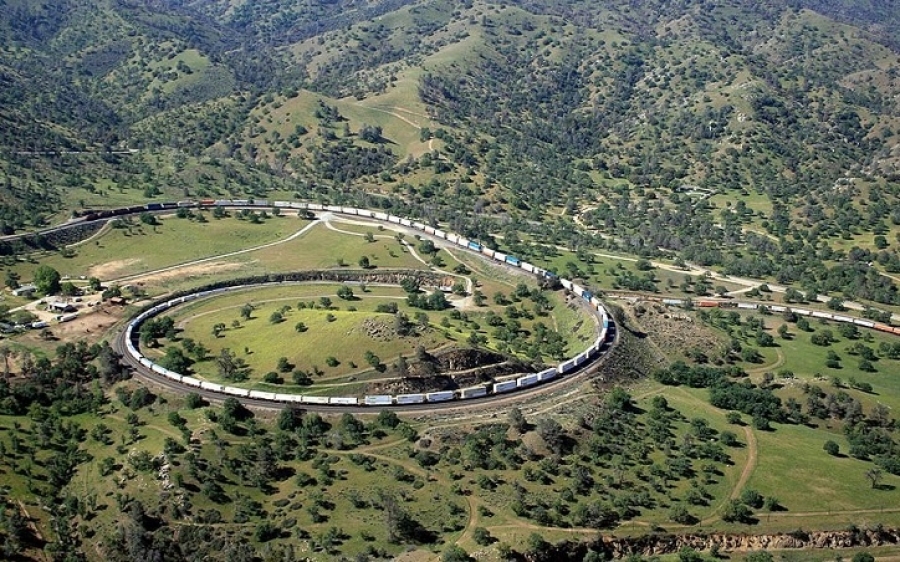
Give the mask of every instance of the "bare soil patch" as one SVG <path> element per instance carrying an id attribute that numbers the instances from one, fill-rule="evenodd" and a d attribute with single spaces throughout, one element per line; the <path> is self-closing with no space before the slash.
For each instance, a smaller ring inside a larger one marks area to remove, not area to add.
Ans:
<path id="1" fill-rule="evenodd" d="M 195 265 L 189 265 L 155 273 L 150 273 L 132 279 L 132 281 L 137 281 L 143 283 L 160 283 L 174 278 L 185 279 L 200 277 L 218 273 L 238 270 L 247 264 L 232 262 L 209 262 Z"/>
<path id="2" fill-rule="evenodd" d="M 695 318 L 694 314 L 680 309 L 669 308 L 661 303 L 650 301 L 638 301 L 623 306 L 644 334 L 650 335 L 654 343 L 662 353 L 669 357 L 681 355 L 693 348 L 700 348 L 711 358 L 724 352 L 725 343 L 718 335 Z"/>
<path id="3" fill-rule="evenodd" d="M 101 279 L 109 279 L 117 277 L 123 271 L 141 262 L 141 258 L 128 258 L 130 259 L 115 260 L 89 268 L 89 275 Z"/>

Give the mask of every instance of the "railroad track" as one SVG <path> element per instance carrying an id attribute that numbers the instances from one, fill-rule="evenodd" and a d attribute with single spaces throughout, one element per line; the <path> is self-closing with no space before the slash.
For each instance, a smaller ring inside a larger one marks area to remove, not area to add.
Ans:
<path id="1" fill-rule="evenodd" d="M 382 406 L 354 406 L 299 403 L 284 403 L 230 395 L 186 385 L 166 377 L 149 369 L 128 353 L 125 340 L 126 329 L 122 329 L 116 335 L 111 344 L 114 350 L 121 355 L 136 377 L 157 387 L 180 394 L 196 393 L 211 403 L 220 403 L 229 398 L 235 398 L 245 406 L 258 409 L 279 410 L 286 408 L 292 408 L 321 413 L 350 413 L 354 414 L 373 413 L 385 410 L 401 413 L 434 414 L 483 410 L 487 407 L 511 406 L 542 395 L 579 385 L 591 379 L 599 370 L 609 355 L 608 350 L 618 343 L 619 335 L 618 330 L 614 330 L 613 341 L 608 343 L 607 352 L 602 354 L 594 361 L 587 363 L 580 369 L 567 375 L 531 388 L 508 394 L 494 395 L 471 399 L 432 403 Z"/>

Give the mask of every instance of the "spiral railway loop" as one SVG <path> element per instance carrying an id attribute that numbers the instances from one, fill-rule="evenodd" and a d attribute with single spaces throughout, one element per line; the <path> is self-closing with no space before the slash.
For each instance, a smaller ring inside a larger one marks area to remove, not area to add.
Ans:
<path id="1" fill-rule="evenodd" d="M 260 403 L 284 405 L 298 404 L 304 407 L 395 407 L 440 404 L 462 400 L 481 400 L 526 389 L 556 380 L 585 369 L 604 356 L 615 339 L 615 325 L 601 301 L 588 290 L 575 283 L 515 257 L 487 247 L 474 240 L 410 219 L 375 211 L 350 207 L 298 202 L 255 200 L 208 200 L 148 204 L 144 206 L 86 213 L 84 220 L 102 220 L 131 213 L 161 211 L 183 208 L 252 208 L 257 207 L 333 213 L 360 217 L 407 227 L 451 243 L 466 250 L 486 256 L 502 264 L 521 269 L 539 278 L 557 279 L 564 288 L 584 301 L 596 315 L 598 328 L 597 338 L 587 349 L 555 366 L 539 372 L 526 374 L 515 379 L 459 389 L 424 393 L 389 395 L 343 396 L 325 396 L 273 393 L 228 386 L 201 380 L 163 368 L 142 354 L 137 341 L 137 336 L 141 323 L 171 308 L 192 300 L 209 297 L 230 290 L 246 289 L 246 285 L 203 291 L 158 302 L 129 321 L 119 341 L 121 349 L 132 365 L 144 369 L 143 373 L 158 381 L 161 377 L 170 383 L 226 397 L 231 396 Z"/>

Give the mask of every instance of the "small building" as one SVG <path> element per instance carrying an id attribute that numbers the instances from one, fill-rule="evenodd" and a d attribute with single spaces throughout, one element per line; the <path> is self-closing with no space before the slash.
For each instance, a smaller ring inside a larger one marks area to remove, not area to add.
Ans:
<path id="1" fill-rule="evenodd" d="M 52 300 L 47 302 L 47 310 L 51 312 L 66 313 L 73 312 L 77 310 L 75 306 L 68 302 L 64 301 Z"/>
<path id="2" fill-rule="evenodd" d="M 23 296 L 29 297 L 33 295 L 37 291 L 37 287 L 32 284 L 23 285 L 12 290 L 13 295 L 18 297 Z"/>
<path id="3" fill-rule="evenodd" d="M 116 306 L 123 306 L 127 303 L 126 302 L 125 298 L 118 296 L 114 297 L 109 298 L 109 303 Z"/>

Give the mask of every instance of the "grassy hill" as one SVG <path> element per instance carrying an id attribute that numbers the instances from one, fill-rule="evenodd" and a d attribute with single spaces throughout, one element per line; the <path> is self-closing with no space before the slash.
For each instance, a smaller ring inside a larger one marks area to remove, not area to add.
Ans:
<path id="1" fill-rule="evenodd" d="M 703 1 L 479 0 L 99 0 L 44 2 L 0 0 L 0 234 L 8 235 L 66 221 L 74 210 L 194 198 L 300 198 L 385 209 L 438 224 L 574 278 L 593 291 L 628 290 L 695 298 L 736 290 L 777 302 L 813 302 L 821 294 L 838 310 L 845 299 L 900 312 L 900 15 L 891 2 L 830 0 Z M 585 386 L 527 406 L 528 422 L 491 410 L 480 419 L 296 418 L 272 418 L 149 391 L 122 379 L 108 350 L 32 332 L 0 346 L 12 375 L 0 378 L 0 491 L 1 554 L 63 559 L 69 552 L 109 560 L 205 557 L 212 559 L 389 558 L 414 550 L 426 560 L 457 544 L 481 558 L 563 559 L 532 532 L 554 540 L 595 537 L 599 528 L 632 535 L 647 529 L 771 532 L 897 524 L 898 453 L 889 409 L 898 406 L 896 344 L 879 334 L 842 334 L 836 327 L 736 314 L 658 312 L 677 326 L 661 336 L 641 303 L 631 312 L 649 327 L 625 331 L 611 374 L 649 374 L 651 355 L 726 366 L 717 385 L 779 405 L 760 421 L 752 408 L 715 406 L 710 390 L 637 381 L 630 396 Z M 244 253 L 145 282 L 153 295 L 243 273 L 354 263 L 364 254 L 381 266 L 408 267 L 412 258 L 383 242 L 348 241 L 329 230 L 270 247 L 305 223 L 293 217 L 267 217 L 261 221 L 166 219 L 152 228 L 131 220 L 74 249 L 3 257 L 3 265 L 27 280 L 40 265 L 52 265 L 66 275 L 115 279 L 226 252 Z M 334 325 L 299 307 L 293 314 L 320 331 L 317 348 L 340 341 L 356 311 L 341 310 Z M 441 258 L 475 271 L 487 295 L 512 289 L 502 275 L 460 251 Z M 328 359 L 361 363 L 357 351 L 290 352 L 305 369 Z M 455 339 L 475 330 L 474 317 L 440 325 Z M 258 334 L 260 376 L 283 351 L 261 352 L 270 338 Z M 740 276 L 786 286 L 788 292 L 750 290 Z M 576 331 L 572 311 L 553 318 L 560 332 Z M 742 501 L 757 514 L 732 519 Z M 377 348 L 387 360 L 411 349 Z M 222 339 L 241 350 L 237 329 Z M 833 440 L 842 454 L 825 453 L 823 444 Z M 174 240 L 166 254 L 147 251 Z"/>

